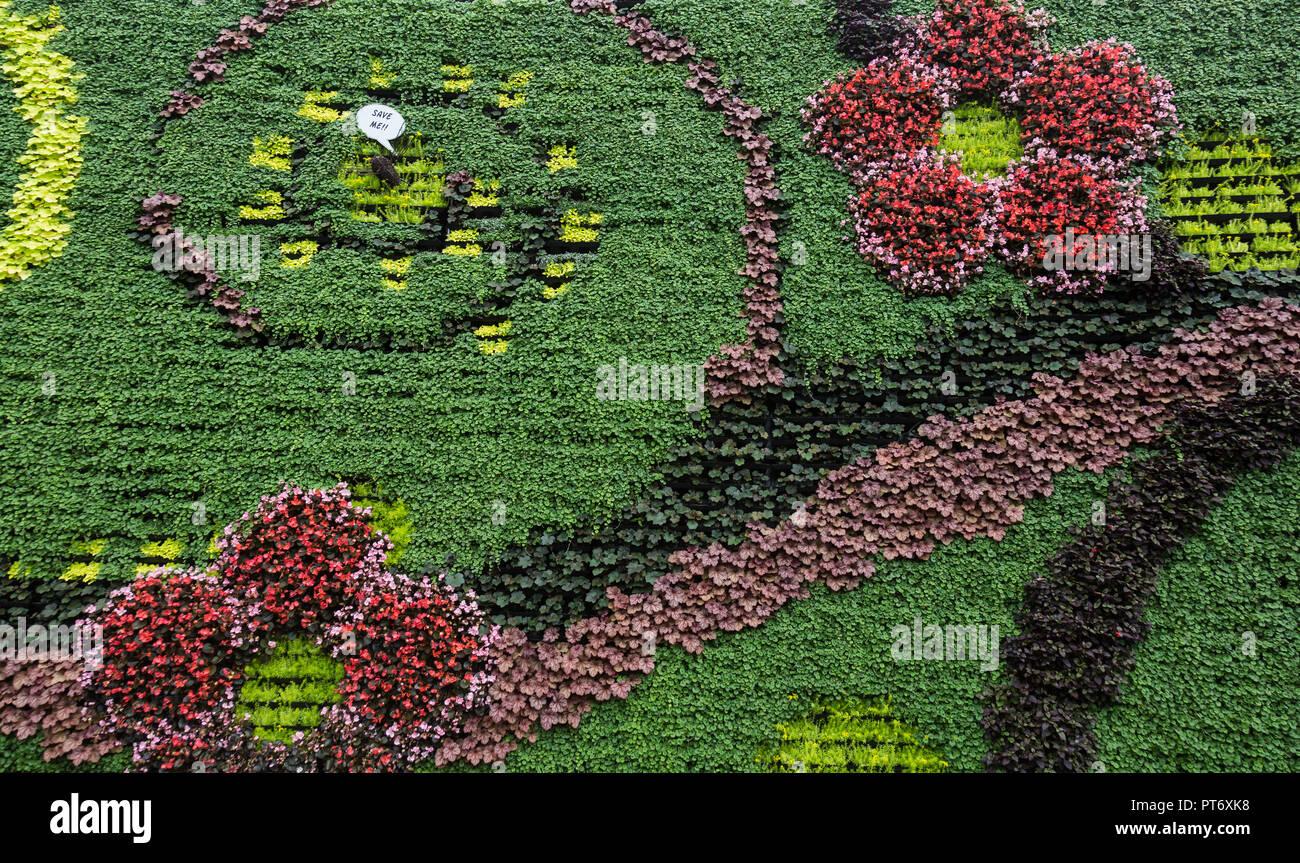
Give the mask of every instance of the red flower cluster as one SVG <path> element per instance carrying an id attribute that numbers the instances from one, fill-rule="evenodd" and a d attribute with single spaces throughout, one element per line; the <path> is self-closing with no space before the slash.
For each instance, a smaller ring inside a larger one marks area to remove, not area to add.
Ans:
<path id="1" fill-rule="evenodd" d="M 890 58 L 882 58 L 861 69 L 840 76 L 830 83 L 811 101 L 804 119 L 812 126 L 807 140 L 843 171 L 851 175 L 863 171 L 879 160 L 937 143 L 942 106 L 936 90 L 936 81 L 916 71 L 909 65 Z"/>
<path id="2" fill-rule="evenodd" d="M 230 688 L 239 678 L 243 665 L 224 661 L 236 657 L 235 612 L 233 600 L 218 579 L 209 575 L 184 574 L 168 577 L 159 570 L 138 579 L 122 592 L 115 592 L 106 613 L 94 619 L 103 626 L 104 666 L 94 674 L 91 693 L 117 721 L 115 725 L 129 724 L 132 733 L 118 736 L 129 742 L 170 739 L 179 725 L 208 722 L 215 708 L 228 698 Z M 162 770 L 179 766 L 164 758 L 158 764 Z"/>
<path id="3" fill-rule="evenodd" d="M 1062 155 L 1090 155 L 1117 170 L 1152 157 L 1173 121 L 1172 89 L 1166 80 L 1151 74 L 1135 59 L 1131 46 L 1110 41 L 1084 44 L 1070 53 L 1046 55 L 1018 88 L 1026 109 L 1021 125 L 1024 138 L 1033 145 L 1053 147 Z"/>
<path id="4" fill-rule="evenodd" d="M 991 192 L 963 175 L 958 161 L 899 159 L 886 171 L 877 175 L 874 183 L 851 198 L 850 209 L 857 231 L 857 248 L 861 254 L 913 294 L 944 294 L 952 282 L 965 282 L 970 275 L 981 271 L 979 264 L 988 255 L 992 239 L 989 211 Z"/>
<path id="5" fill-rule="evenodd" d="M 1000 0 L 939 0 L 933 16 L 927 20 L 917 34 L 916 47 L 929 62 L 945 70 L 959 96 L 986 101 L 999 99 L 1042 56 L 1035 43 L 1042 28 L 1040 19 L 1033 19 L 1021 5 L 1011 6 Z"/>
<path id="6" fill-rule="evenodd" d="M 1133 184 L 1117 181 L 1157 155 L 1159 147 L 1178 126 L 1169 83 L 1141 67 L 1130 46 L 1112 42 L 1087 44 L 1066 55 L 1051 54 L 1042 35 L 1052 20 L 1046 13 L 1002 0 L 939 0 L 934 15 L 914 21 L 914 29 L 893 44 L 895 55 L 830 81 L 809 101 L 803 117 L 811 127 L 805 139 L 851 178 L 858 188 L 848 204 L 856 227 L 856 249 L 909 295 L 959 293 L 990 250 L 1035 283 L 1058 291 L 1101 290 L 1108 279 L 1132 263 L 1094 260 L 1084 255 L 1048 264 L 1043 253 L 1051 233 L 1055 242 L 1072 235 L 1130 244 L 1147 230 L 1141 215 L 1146 203 Z M 1010 162 L 1005 178 L 965 180 L 947 155 L 930 148 L 938 142 L 940 110 L 959 100 L 993 103 L 1021 118 L 1023 158 Z"/>
<path id="7" fill-rule="evenodd" d="M 1049 236 L 1062 237 L 1069 231 L 1078 236 L 1100 237 L 1137 234 L 1146 231 L 1141 212 L 1135 205 L 1141 201 L 1127 185 L 1099 176 L 1076 160 L 1040 156 L 1037 161 L 1014 163 L 1005 183 L 998 188 L 999 230 L 998 242 L 1003 260 L 1022 275 L 1049 282 L 1053 277 L 1041 275 L 1042 263 L 1047 252 Z M 1100 288 L 1106 273 L 1085 271 L 1071 274 L 1072 278 L 1090 283 L 1089 287 Z M 1072 259 L 1075 249 L 1064 249 Z"/>
<path id="8" fill-rule="evenodd" d="M 223 553 L 206 573 L 169 574 L 158 570 L 113 593 L 104 609 L 90 612 L 103 627 L 103 666 L 85 671 L 85 685 L 119 739 L 131 744 L 136 764 L 154 770 L 320 769 L 385 770 L 403 766 L 430 756 L 446 735 L 459 732 L 462 718 L 480 705 L 491 676 L 486 651 L 496 636 L 471 598 L 460 598 L 439 582 L 386 572 L 381 567 L 390 542 L 374 531 L 342 486 L 325 492 L 286 488 L 229 528 L 217 544 Z M 275 647 L 275 638 L 307 635 L 345 665 L 339 703 L 324 710 L 322 724 L 290 745 L 255 740 L 235 706 L 245 667 Z"/>
<path id="9" fill-rule="evenodd" d="M 351 601 L 349 593 L 356 590 L 354 579 L 367 553 L 375 543 L 372 527 L 345 498 L 323 499 L 307 493 L 290 495 L 270 511 L 262 513 L 250 531 L 231 535 L 220 573 L 230 588 L 244 601 L 259 603 L 271 616 L 270 624 L 281 627 L 290 626 L 319 635 L 330 613 Z"/>
<path id="10" fill-rule="evenodd" d="M 398 575 L 365 586 L 359 600 L 363 621 L 357 628 L 359 654 L 346 662 L 344 678 L 339 687 L 347 715 L 386 735 L 388 729 L 412 729 L 428 723 L 438 738 L 458 729 L 447 716 L 471 705 L 463 695 L 449 694 L 458 682 L 476 674 L 475 659 L 483 641 L 468 614 L 472 609 L 427 581 L 417 581 Z M 336 762 L 354 770 L 365 769 L 366 758 L 358 759 L 343 746 L 335 746 L 332 754 Z M 394 753 L 374 743 L 368 756 L 388 768 Z"/>

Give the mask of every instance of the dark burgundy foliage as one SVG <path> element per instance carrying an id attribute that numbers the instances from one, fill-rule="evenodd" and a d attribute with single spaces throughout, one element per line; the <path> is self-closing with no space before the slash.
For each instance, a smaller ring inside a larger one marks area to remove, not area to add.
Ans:
<path id="1" fill-rule="evenodd" d="M 897 39 L 903 34 L 905 27 L 899 16 L 890 13 L 893 0 L 838 0 L 830 29 L 837 38 L 837 44 L 840 52 L 850 59 L 864 64 L 880 55 Z"/>
<path id="2" fill-rule="evenodd" d="M 1074 529 L 1074 537 L 1027 586 L 1024 605 L 1016 617 L 1019 634 L 1003 642 L 1002 658 L 1012 683 L 990 694 L 983 724 L 995 745 L 986 762 L 990 768 L 1018 772 L 1088 772 L 1096 755 L 1096 739 L 1091 727 L 1096 710 L 1114 702 L 1134 661 L 1133 649 L 1149 629 L 1142 610 L 1154 591 L 1163 563 L 1207 517 L 1211 507 L 1241 472 L 1271 468 L 1300 442 L 1300 394 L 1293 379 L 1261 380 L 1255 396 L 1232 395 L 1213 405 L 1182 403 L 1162 445 L 1149 457 L 1130 461 L 1128 478 L 1114 482 L 1106 503 L 1105 525 Z"/>

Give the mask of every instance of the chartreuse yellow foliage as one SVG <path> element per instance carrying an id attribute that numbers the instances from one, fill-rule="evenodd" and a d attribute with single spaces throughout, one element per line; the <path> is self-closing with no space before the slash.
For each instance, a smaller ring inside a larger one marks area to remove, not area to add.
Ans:
<path id="1" fill-rule="evenodd" d="M 552 174 L 568 168 L 573 168 L 578 166 L 575 147 L 562 145 L 556 145 L 548 150 L 547 168 Z"/>
<path id="2" fill-rule="evenodd" d="M 387 274 L 383 280 L 384 288 L 391 290 L 403 290 L 407 287 L 405 277 L 413 260 L 412 256 L 393 259 L 380 259 L 380 268 Z"/>
<path id="3" fill-rule="evenodd" d="M 602 217 L 600 213 L 589 213 L 585 216 L 574 210 L 569 210 L 561 218 L 561 230 L 560 241 L 565 242 L 595 242 L 599 236 L 595 226 L 601 223 Z"/>
<path id="4" fill-rule="evenodd" d="M 246 220 L 269 219 L 279 219 L 284 217 L 285 213 L 282 206 L 284 196 L 278 190 L 263 190 L 253 194 L 267 205 L 261 208 L 248 205 L 240 206 L 239 217 Z"/>
<path id="5" fill-rule="evenodd" d="M 174 538 L 169 538 L 161 541 L 145 543 L 140 550 L 141 555 L 145 557 L 156 558 L 172 561 L 178 557 L 183 548 L 182 542 Z"/>
<path id="6" fill-rule="evenodd" d="M 392 82 L 393 76 L 391 72 L 387 71 L 381 59 L 373 57 L 370 60 L 370 70 L 369 85 L 373 88 L 381 88 L 386 87 Z"/>
<path id="7" fill-rule="evenodd" d="M 342 117 L 344 112 L 329 107 L 320 103 L 328 103 L 338 97 L 338 91 L 305 91 L 304 96 L 304 104 L 297 110 L 299 115 L 323 124 L 330 123 Z"/>
<path id="8" fill-rule="evenodd" d="M 473 190 L 465 201 L 469 207 L 489 207 L 496 206 L 499 202 L 500 180 L 479 180 L 475 179 Z"/>
<path id="9" fill-rule="evenodd" d="M 443 250 L 444 255 L 477 256 L 482 253 L 482 247 L 478 243 L 480 232 L 476 229 L 460 229 L 449 231 L 447 235 L 447 244 Z"/>
<path id="10" fill-rule="evenodd" d="M 510 76 L 501 86 L 501 91 L 498 97 L 498 107 L 507 109 L 522 106 L 526 100 L 525 89 L 534 76 L 531 71 L 521 71 Z"/>
<path id="11" fill-rule="evenodd" d="M 254 139 L 252 152 L 250 156 L 250 163 L 256 166 L 287 172 L 291 170 L 291 166 L 289 158 L 292 148 L 292 141 L 289 137 L 274 135 L 265 139 L 259 138 Z"/>
<path id="12" fill-rule="evenodd" d="M 284 257 L 281 264 L 281 268 L 291 268 L 296 269 L 305 268 L 319 248 L 319 244 L 312 239 L 280 244 L 280 249 Z"/>
<path id="13" fill-rule="evenodd" d="M 552 261 L 547 264 L 543 272 L 544 277 L 553 278 L 562 278 L 572 275 L 576 268 L 575 261 Z M 543 288 L 543 297 L 548 300 L 564 294 L 567 290 L 570 283 L 566 281 L 556 286 L 547 286 Z"/>
<path id="14" fill-rule="evenodd" d="M 82 76 L 71 73 L 72 61 L 66 56 L 47 50 L 46 43 L 64 28 L 58 24 L 59 8 L 53 5 L 44 16 L 23 16 L 11 10 L 8 0 L 0 0 L 0 43 L 5 61 L 0 68 L 14 84 L 14 92 L 19 101 L 16 111 L 35 128 L 25 152 L 16 158 L 24 168 L 13 196 L 13 205 L 7 214 L 10 220 L 0 235 L 0 282 L 26 278 L 34 267 L 40 266 L 59 255 L 65 246 L 73 215 L 66 202 L 82 166 L 80 150 L 87 119 L 66 113 L 66 108 L 76 103 L 77 95 L 73 83 Z"/>
<path id="15" fill-rule="evenodd" d="M 892 717 L 890 698 L 869 700 L 846 697 L 832 700 L 815 700 L 806 716 L 776 727 L 781 737 L 780 743 L 761 752 L 755 761 L 766 766 L 769 772 L 823 772 L 936 773 L 945 771 L 948 764 L 939 754 L 924 747 L 918 731 Z M 789 700 L 797 700 L 797 695 L 791 695 Z"/>
<path id="16" fill-rule="evenodd" d="M 168 566 L 177 559 L 183 549 L 183 545 L 178 539 L 169 538 L 158 542 L 148 542 L 141 546 L 140 555 L 144 558 L 160 559 L 169 562 L 161 566 Z M 141 575 L 158 568 L 161 564 L 141 562 L 135 566 L 135 575 Z"/>
<path id="17" fill-rule="evenodd" d="M 480 338 L 489 340 L 479 343 L 479 349 L 482 353 L 491 355 L 505 352 L 508 347 L 508 341 L 501 337 L 508 336 L 512 328 L 512 323 L 509 319 L 498 324 L 481 326 L 474 331 L 474 335 Z"/>
<path id="18" fill-rule="evenodd" d="M 412 539 L 414 527 L 408 508 L 402 499 L 388 493 L 380 483 L 362 483 L 352 487 L 352 506 L 358 508 L 367 508 L 371 510 L 370 523 L 392 541 L 393 546 L 386 557 L 386 563 L 391 566 L 398 562 Z"/>
<path id="19" fill-rule="evenodd" d="M 273 740 L 288 744 L 296 732 L 304 732 L 316 726 L 321 720 L 322 709 L 341 698 L 336 689 L 344 673 L 344 667 L 306 637 L 280 641 L 270 655 L 245 667 L 235 715 L 252 723 L 254 736 L 260 740 Z"/>
<path id="20" fill-rule="evenodd" d="M 442 89 L 446 92 L 467 92 L 473 84 L 472 71 L 470 66 L 445 65 L 440 68 L 444 78 Z"/>
<path id="21" fill-rule="evenodd" d="M 98 575 L 102 565 L 98 562 L 92 561 L 72 562 L 61 576 L 62 580 L 79 580 L 88 582 L 94 580 Z M 75 541 L 71 543 L 69 551 L 72 555 L 91 557 L 98 557 L 105 549 L 107 541 L 103 538 L 87 541 Z"/>

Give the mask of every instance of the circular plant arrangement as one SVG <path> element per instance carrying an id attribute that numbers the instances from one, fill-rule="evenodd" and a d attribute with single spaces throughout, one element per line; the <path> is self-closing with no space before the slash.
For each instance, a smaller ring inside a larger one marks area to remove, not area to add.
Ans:
<path id="1" fill-rule="evenodd" d="M 369 510 L 353 507 L 346 485 L 314 492 L 287 486 L 227 528 L 217 542 L 219 556 L 206 570 L 154 571 L 113 592 L 102 607 L 89 609 L 90 620 L 103 626 L 103 663 L 82 673 L 90 700 L 105 713 L 104 727 L 130 747 L 136 768 L 157 771 L 341 770 L 360 771 L 401 770 L 430 756 L 445 738 L 458 732 L 463 718 L 482 709 L 493 672 L 487 654 L 499 631 L 488 626 L 470 591 L 460 596 L 439 580 L 387 571 L 383 563 L 392 544 L 368 522 Z M 333 701 L 322 708 L 320 724 L 284 740 L 258 738 L 249 715 L 237 709 L 250 665 L 274 653 L 279 644 L 292 639 L 309 642 L 343 668 Z"/>
<path id="2" fill-rule="evenodd" d="M 242 141 L 220 136 L 245 120 L 220 113 L 221 103 L 191 106 L 167 123 L 199 137 L 191 146 L 196 162 L 219 163 L 235 151 L 244 182 L 147 199 L 141 224 L 154 247 L 154 266 L 174 273 L 219 308 L 220 287 L 201 284 L 205 273 L 221 271 L 237 296 L 226 317 L 241 332 L 286 345 L 373 346 L 349 332 L 349 321 L 380 321 L 386 347 L 427 348 L 432 340 L 473 332 L 483 354 L 507 351 L 515 299 L 546 303 L 561 297 L 597 252 L 604 214 L 589 201 L 576 146 L 521 138 L 520 127 L 545 125 L 529 103 L 538 86 L 528 68 L 494 72 L 458 62 L 400 75 L 379 58 L 354 57 L 351 67 L 288 81 L 275 118 L 258 122 Z M 363 135 L 353 108 L 371 102 L 401 112 L 406 130 L 385 144 Z M 267 266 L 247 267 L 254 255 L 267 253 Z M 246 237 L 257 237 L 257 250 L 236 245 Z M 480 142 L 481 153 L 466 153 L 465 141 Z M 253 56 L 248 76 L 265 74 Z"/>
<path id="3" fill-rule="evenodd" d="M 714 122 L 680 94 L 680 82 L 644 67 L 598 28 L 568 32 L 534 52 L 464 24 L 459 4 L 436 4 L 411 21 L 384 22 L 385 32 L 318 58 L 315 46 L 335 42 L 338 19 L 322 9 L 330 0 L 272 0 L 258 17 L 247 16 L 198 53 L 182 89 L 173 91 L 154 128 L 153 193 L 143 199 L 136 238 L 154 248 L 153 265 L 185 286 L 189 298 L 216 309 L 242 338 L 255 345 L 428 352 L 455 342 L 487 355 L 504 354 L 539 321 L 573 320 L 605 294 L 584 289 L 598 273 L 603 284 L 642 284 L 645 259 L 626 255 L 612 261 L 598 252 L 617 232 L 645 224 L 681 223 L 663 233 L 663 249 L 683 261 L 698 253 L 703 221 L 725 223 L 776 194 L 758 183 L 741 197 L 722 194 L 725 182 L 702 183 L 698 168 L 664 161 L 658 154 L 663 139 L 688 134 L 699 139 L 695 161 L 722 142 L 700 138 Z M 357 125 L 362 105 L 399 113 L 398 135 L 382 142 Z M 707 63 L 700 63 L 689 86 L 714 95 L 704 106 L 735 112 Z M 596 73 L 571 82 L 568 54 L 596 57 Z M 595 111 L 589 91 L 617 87 L 618 98 Z M 422 45 L 418 51 L 377 48 L 385 40 Z M 554 23 L 555 11 L 535 10 L 536 27 Z M 720 260 L 706 265 L 721 277 L 736 274 Z M 612 70 L 624 61 L 637 63 L 636 71 L 616 76 Z M 708 171 L 739 179 L 728 163 Z M 655 58 L 656 63 L 685 59 L 680 51 Z M 637 31 L 635 44 L 648 44 L 654 34 Z M 750 138 L 748 115 L 735 130 Z"/>
<path id="4" fill-rule="evenodd" d="M 848 175 L 856 187 L 849 205 L 856 250 L 910 296 L 958 294 L 991 256 L 1038 287 L 1061 292 L 1099 292 L 1122 265 L 1115 255 L 1097 254 L 1096 239 L 1146 234 L 1146 198 L 1138 192 L 1137 168 L 1153 161 L 1178 128 L 1169 82 L 1143 68 L 1131 46 L 1113 41 L 1091 42 L 1064 53 L 1050 52 L 1044 33 L 1053 20 L 1044 12 L 997 0 L 940 0 L 933 15 L 904 20 L 906 28 L 889 49 L 860 69 L 836 77 L 810 98 L 803 117 L 811 128 L 804 140 Z M 1006 140 L 1009 129 L 1019 140 L 1009 153 Z"/>

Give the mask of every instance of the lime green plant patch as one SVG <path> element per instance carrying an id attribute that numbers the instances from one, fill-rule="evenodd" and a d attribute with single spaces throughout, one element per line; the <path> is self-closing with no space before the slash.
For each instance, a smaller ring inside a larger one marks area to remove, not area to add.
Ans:
<path id="1" fill-rule="evenodd" d="M 994 177 L 1004 176 L 1007 164 L 1024 153 L 1020 138 L 1020 126 L 1016 119 L 994 108 L 963 104 L 945 116 L 939 146 L 940 151 L 962 154 L 962 172 L 978 182 Z"/>
<path id="2" fill-rule="evenodd" d="M 241 688 L 235 714 L 246 716 L 253 724 L 258 739 L 288 742 L 296 732 L 305 731 L 319 724 L 323 708 L 340 700 L 335 688 L 343 676 L 343 666 L 323 653 L 318 646 L 304 639 L 292 639 L 278 645 L 266 659 L 245 669 L 245 682 Z"/>
<path id="3" fill-rule="evenodd" d="M 849 773 L 937 773 L 946 771 L 947 763 L 939 754 L 922 745 L 919 731 L 892 717 L 890 698 L 884 697 L 875 699 L 841 698 L 815 701 L 808 713 L 798 719 L 777 726 L 781 742 L 761 754 L 758 760 L 770 772 Z"/>
<path id="4" fill-rule="evenodd" d="M 23 16 L 11 10 L 8 0 L 0 0 L 0 43 L 5 61 L 0 68 L 14 85 L 20 117 L 34 128 L 25 152 L 16 159 L 25 168 L 14 191 L 12 208 L 6 213 L 10 221 L 0 233 L 0 285 L 9 280 L 27 278 L 33 268 L 40 266 L 62 253 L 71 227 L 72 213 L 66 202 L 82 166 L 81 141 L 88 120 L 68 113 L 66 109 L 78 100 L 73 84 L 80 76 L 71 72 L 73 61 L 47 48 L 48 41 L 65 28 L 59 25 L 60 9 L 53 5 L 44 16 Z"/>

